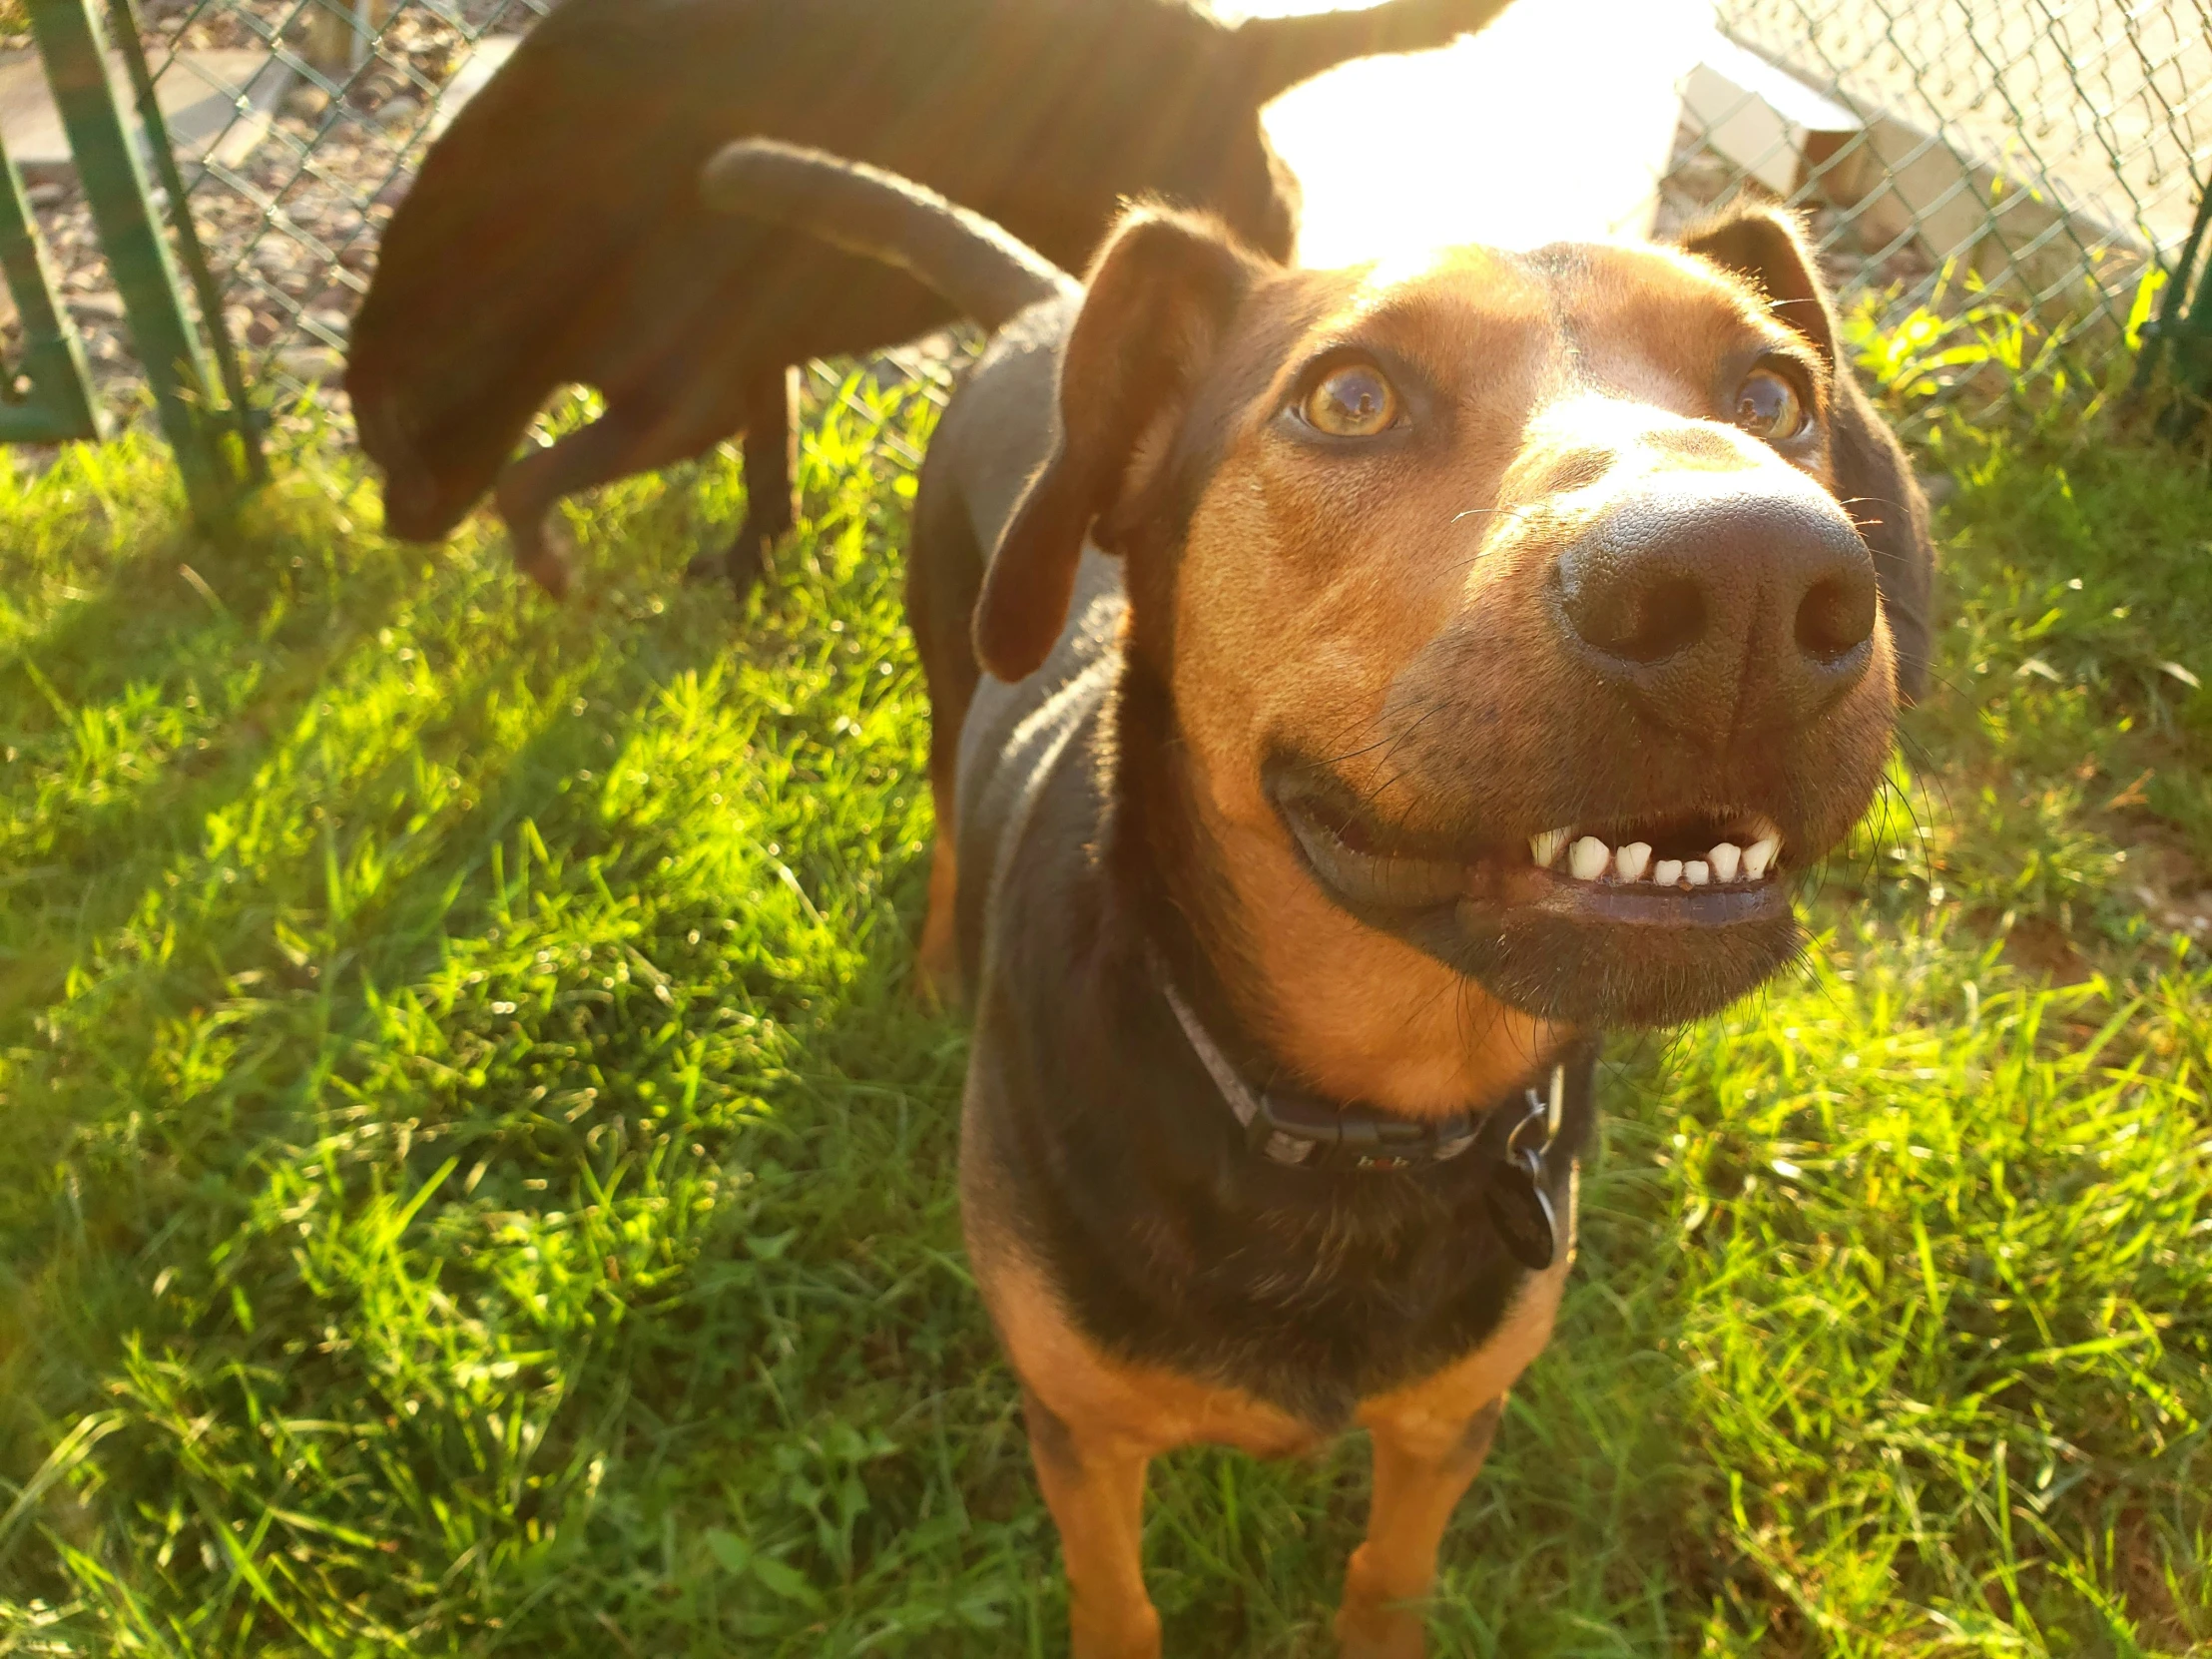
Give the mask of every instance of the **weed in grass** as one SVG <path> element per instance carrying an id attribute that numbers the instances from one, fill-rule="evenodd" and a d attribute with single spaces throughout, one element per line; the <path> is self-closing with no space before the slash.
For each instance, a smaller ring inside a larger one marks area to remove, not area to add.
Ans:
<path id="1" fill-rule="evenodd" d="M 897 548 L 911 478 L 882 440 L 926 431 L 924 403 L 867 391 L 811 425 L 802 462 L 808 520 L 749 613 L 676 580 L 689 553 L 738 514 L 733 464 L 621 484 L 570 515 L 591 574 L 565 609 L 534 599 L 480 528 L 433 553 L 383 542 L 354 463 L 312 441 L 233 539 L 192 541 L 159 452 L 136 436 L 0 482 L 0 1654 L 1056 1654 L 1065 1601 L 1015 1406 L 960 1262 L 950 1172 L 964 1036 L 911 998 L 905 953 L 925 869 L 924 701 L 900 620 Z M 2212 968 L 2187 938 L 2212 847 L 2202 639 L 2212 636 L 2212 496 L 2164 454 L 2048 431 L 2027 440 L 1938 423 L 1930 453 L 1956 475 L 1938 692 L 1909 722 L 1895 789 L 1832 869 L 1805 972 L 1677 1038 L 1615 1045 L 1569 1302 L 1449 1539 L 1433 1629 L 1448 1655 L 2212 1655 Z M 1364 1506 L 1363 1447 L 1349 1442 L 1309 1465 L 1195 1451 L 1158 1465 L 1146 1553 L 1174 1653 L 1316 1655 Z"/>

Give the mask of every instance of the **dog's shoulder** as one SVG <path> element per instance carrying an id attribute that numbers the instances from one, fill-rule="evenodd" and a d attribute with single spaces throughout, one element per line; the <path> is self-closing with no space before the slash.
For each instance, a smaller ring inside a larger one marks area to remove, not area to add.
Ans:
<path id="1" fill-rule="evenodd" d="M 1083 560 L 1070 619 L 1052 655 L 1038 672 L 1013 685 L 985 677 L 977 687 L 960 734 L 957 809 L 959 862 L 971 874 L 960 883 L 959 928 L 964 973 L 975 983 L 997 918 L 1006 910 L 1001 893 L 1011 882 L 1025 844 L 1041 838 L 1047 849 L 1094 843 L 1107 809 L 1095 764 L 1104 708 L 1120 665 L 1119 634 L 1126 605 L 1118 564 L 1093 550 Z M 1048 883 L 1073 876 L 1056 868 L 1042 878 Z"/>
<path id="2" fill-rule="evenodd" d="M 932 438 L 924 468 L 950 485 L 963 503 L 977 547 L 993 548 L 1028 482 L 1050 453 L 1058 431 L 1055 391 L 1062 353 L 1080 299 L 1072 295 L 1043 300 L 1017 313 L 991 339 L 979 359 L 966 371 Z"/>

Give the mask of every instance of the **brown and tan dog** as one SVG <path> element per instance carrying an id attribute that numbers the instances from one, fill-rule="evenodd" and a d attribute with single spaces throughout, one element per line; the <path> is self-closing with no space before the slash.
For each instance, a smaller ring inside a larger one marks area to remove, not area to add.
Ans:
<path id="1" fill-rule="evenodd" d="M 1079 1659 L 1156 1655 L 1160 1625 L 1140 1578 L 1140 1505 L 1149 1458 L 1201 1439 L 1281 1454 L 1364 1424 L 1376 1458 L 1371 1526 L 1350 1564 L 1337 1630 L 1347 1655 L 1414 1657 L 1443 1527 L 1490 1445 L 1507 1388 L 1548 1341 L 1571 1250 L 1574 1158 L 1588 1127 L 1599 1033 L 1705 1015 L 1758 986 L 1800 948 L 1790 881 L 1838 842 L 1873 796 L 1901 694 L 1923 675 L 1931 556 L 1924 508 L 1900 450 L 1851 379 L 1812 260 L 1790 220 L 1757 213 L 1711 225 L 1676 247 L 1558 246 L 1521 256 L 1463 247 L 1401 269 L 1288 271 L 1201 219 L 1141 206 L 1126 216 L 1081 288 L 990 228 L 896 181 L 802 152 L 746 145 L 710 169 L 709 196 L 906 267 L 1000 329 L 932 443 L 917 504 L 909 598 L 933 698 L 939 843 L 927 942 L 941 973 L 955 953 L 976 1007 L 961 1143 L 964 1226 L 977 1279 L 1022 1387 L 1037 1470 L 1064 1545 Z"/>

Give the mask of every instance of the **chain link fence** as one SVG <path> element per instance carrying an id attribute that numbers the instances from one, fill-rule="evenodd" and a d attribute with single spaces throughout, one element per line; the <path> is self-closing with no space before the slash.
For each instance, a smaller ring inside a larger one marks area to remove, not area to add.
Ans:
<path id="1" fill-rule="evenodd" d="M 2184 241 L 2212 159 L 2212 0 L 1716 0 L 1716 29 L 1682 86 L 1682 122 L 1655 229 L 1748 193 L 1806 208 L 1843 295 L 1873 319 L 1906 327 L 1904 376 L 1932 400 L 2012 395 L 2099 379 L 2127 349 L 2152 276 Z M 261 397 L 281 412 L 312 390 L 319 418 L 345 418 L 337 384 L 349 319 L 372 275 L 378 238 L 430 144 L 554 0 L 141 0 L 149 60 L 230 329 Z M 127 391 L 134 375 L 122 316 L 64 157 L 17 156 L 97 376 L 110 392 Z M 949 346 L 943 340 L 891 355 L 882 368 L 943 385 Z M 0 95 L 20 68 L 22 1 L 0 0 Z M 837 381 L 818 368 L 817 391 Z"/>
<path id="2" fill-rule="evenodd" d="M 367 286 L 380 234 L 442 125 L 489 72 L 500 49 L 549 7 L 541 0 L 141 0 L 141 33 L 189 197 L 192 216 L 225 306 L 223 321 L 265 398 L 280 398 L 339 377 L 349 320 Z M 128 392 L 134 375 L 121 305 L 111 291 L 90 217 L 66 155 L 12 145 L 97 377 L 115 391 Z"/>
<path id="3" fill-rule="evenodd" d="M 2212 7 L 2204 0 L 1718 0 L 1724 43 L 1689 79 L 1669 201 L 1714 202 L 1751 190 L 1807 208 L 1842 290 L 1906 336 L 1897 344 L 1911 392 L 1982 400 L 2103 379 L 2146 315 L 2156 283 L 2186 240 L 2212 166 Z"/>

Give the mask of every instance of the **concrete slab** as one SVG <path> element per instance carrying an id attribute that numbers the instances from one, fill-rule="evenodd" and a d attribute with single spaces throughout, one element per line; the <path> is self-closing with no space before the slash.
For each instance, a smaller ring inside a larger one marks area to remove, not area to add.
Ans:
<path id="1" fill-rule="evenodd" d="M 1698 64 L 1715 23 L 1712 0 L 1519 0 L 1479 35 L 1439 51 L 1350 63 L 1284 95 L 1266 114 L 1270 136 L 1304 186 L 1306 198 L 1300 257 L 1310 267 L 1408 256 L 1423 248 L 1468 241 L 1524 250 L 1554 240 L 1648 235 L 1680 119 L 1682 84 Z M 1333 9 L 1346 0 L 1244 0 L 1242 15 Z"/>
<path id="2" fill-rule="evenodd" d="M 278 105 L 295 80 L 293 71 L 260 51 L 186 51 L 167 67 L 157 85 L 159 101 L 181 161 L 189 165 L 207 159 L 227 167 L 239 165 L 266 136 Z M 28 51 L 0 52 L 0 140 L 30 182 L 66 179 L 75 172 L 60 117 L 36 54 Z M 127 90 L 128 83 L 120 59 L 110 59 L 115 85 Z"/>
<path id="3" fill-rule="evenodd" d="M 1842 152 L 1863 126 L 1858 116 L 1716 32 L 1704 44 L 1697 67 L 1686 80 L 1683 92 L 1684 110 L 1709 147 L 1777 195 L 1787 197 L 1807 181 L 1808 167 Z M 1858 169 L 1845 163 L 1849 178 L 1838 180 L 1834 168 L 1824 182 L 1829 196 L 1858 194 Z M 1865 145 L 1851 151 L 1853 161 L 1867 154 Z"/>

